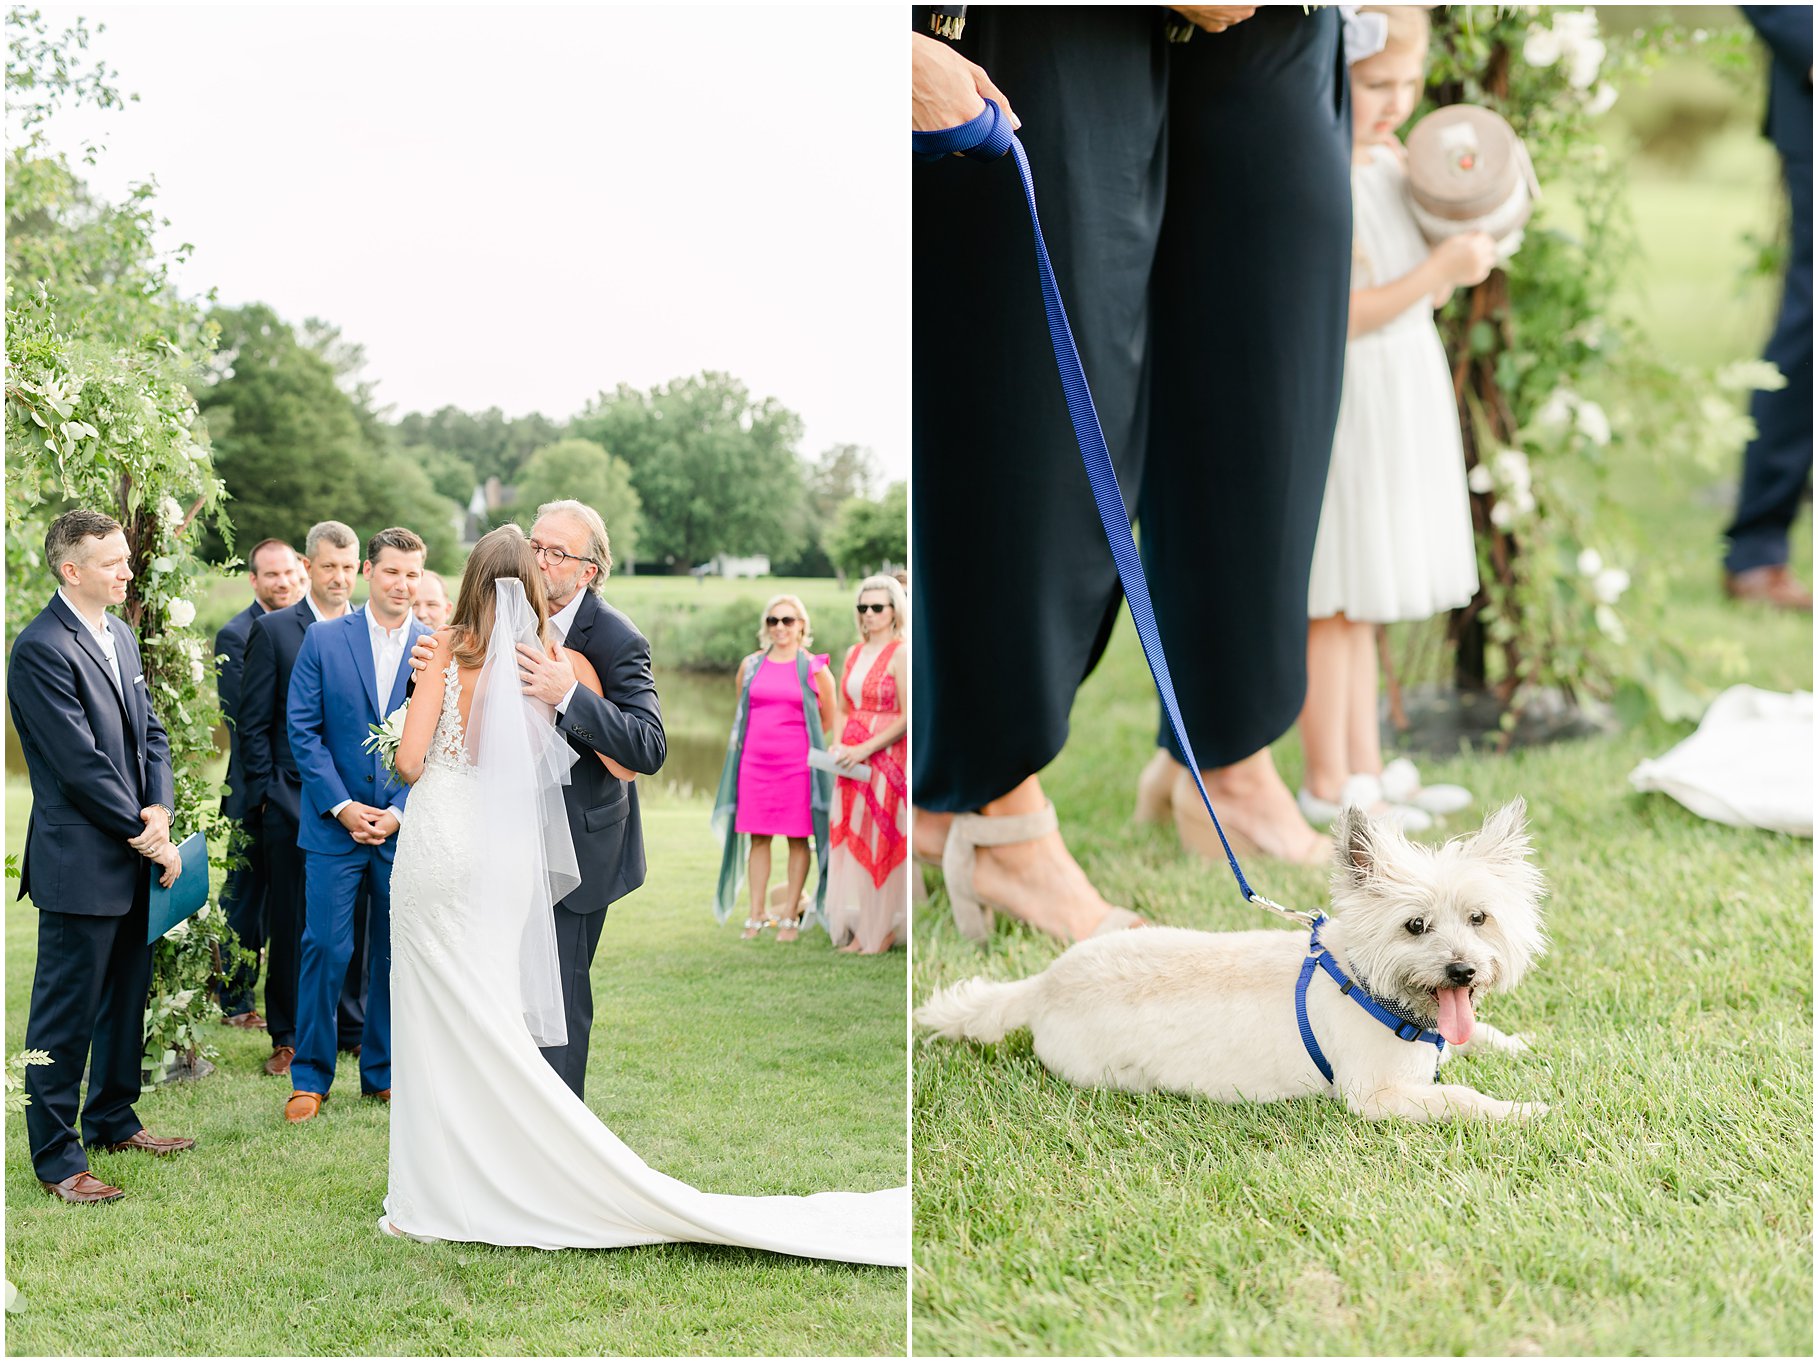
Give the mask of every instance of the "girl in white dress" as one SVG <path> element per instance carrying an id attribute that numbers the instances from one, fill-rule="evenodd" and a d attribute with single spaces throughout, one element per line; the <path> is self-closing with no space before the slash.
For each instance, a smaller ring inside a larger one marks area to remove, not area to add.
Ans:
<path id="1" fill-rule="evenodd" d="M 1327 823 L 1348 803 L 1393 816 L 1412 832 L 1431 826 L 1431 815 L 1460 809 L 1471 797 L 1457 786 L 1422 787 L 1411 763 L 1402 758 L 1384 770 L 1379 739 L 1376 624 L 1421 619 L 1470 602 L 1479 584 L 1457 409 L 1448 364 L 1432 315 L 1457 288 L 1481 283 L 1494 264 L 1494 244 L 1483 232 L 1458 235 L 1429 250 L 1414 218 L 1396 130 L 1410 115 L 1423 87 L 1429 32 L 1424 9 L 1366 6 L 1388 30 L 1382 51 L 1352 62 L 1354 237 L 1353 279 L 1343 393 L 1310 576 L 1307 693 L 1300 720 L 1307 769 L 1299 803 L 1311 822 Z"/>

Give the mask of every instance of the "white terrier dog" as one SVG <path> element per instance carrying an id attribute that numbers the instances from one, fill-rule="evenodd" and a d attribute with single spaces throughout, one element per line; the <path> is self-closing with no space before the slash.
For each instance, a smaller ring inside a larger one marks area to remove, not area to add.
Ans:
<path id="1" fill-rule="evenodd" d="M 1488 817 L 1480 831 L 1435 848 L 1414 844 L 1393 827 L 1348 808 L 1340 817 L 1332 885 L 1334 916 L 1314 929 L 1332 964 L 1312 968 L 1303 994 L 1308 1043 L 1297 1011 L 1297 984 L 1311 955 L 1307 936 L 1276 930 L 1218 933 L 1147 927 L 1078 942 L 1040 975 L 1009 984 L 976 978 L 937 992 L 914 1016 L 946 1038 L 997 1041 L 1019 1026 L 1031 1028 L 1036 1055 L 1051 1072 L 1078 1085 L 1198 1093 L 1220 1101 L 1270 1101 L 1324 1092 L 1340 1097 L 1361 1117 L 1506 1119 L 1541 1115 L 1544 1105 L 1496 1100 L 1463 1085 L 1436 1083 L 1437 1061 L 1474 1051 L 1520 1053 L 1527 1042 L 1474 1019 L 1478 994 L 1511 988 L 1545 947 L 1538 909 L 1545 882 L 1530 861 L 1524 803 L 1519 798 Z M 1361 1005 L 1360 993 L 1379 1006 L 1376 1013 Z"/>

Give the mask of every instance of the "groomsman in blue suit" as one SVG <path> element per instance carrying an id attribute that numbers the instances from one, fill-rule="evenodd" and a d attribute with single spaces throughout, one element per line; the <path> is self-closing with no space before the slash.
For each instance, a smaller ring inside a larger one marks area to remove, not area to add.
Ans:
<path id="1" fill-rule="evenodd" d="M 73 509 L 53 522 L 45 540 L 45 559 L 60 589 L 13 641 L 7 699 L 30 774 L 32 797 L 18 896 L 30 896 L 39 913 L 37 954 L 24 1045 L 50 1054 L 50 1064 L 25 1069 L 25 1122 L 33 1166 L 43 1188 L 66 1203 L 104 1203 L 124 1194 L 90 1172 L 88 1149 L 168 1155 L 193 1147 L 192 1138 L 151 1136 L 133 1110 L 140 1093 L 143 1018 L 151 977 L 148 917 L 151 865 L 158 864 L 164 886 L 176 882 L 181 856 L 169 837 L 174 785 L 166 733 L 153 711 L 133 630 L 107 611 L 123 602 L 133 573 L 122 525 L 100 512 Z M 86 1062 L 87 1102 L 80 1101 Z"/>
<path id="2" fill-rule="evenodd" d="M 416 641 L 430 632 L 413 617 L 410 604 L 424 568 L 425 546 L 409 529 L 389 528 L 371 537 L 362 569 L 370 590 L 367 605 L 337 620 L 320 622 L 307 631 L 290 677 L 286 726 L 302 785 L 299 836 L 305 867 L 305 921 L 299 978 L 296 1052 L 290 1067 L 293 1092 L 284 1110 L 287 1121 L 314 1119 L 333 1084 L 336 1056 L 336 1003 L 353 948 L 355 902 L 363 890 L 369 894 L 367 1007 L 360 1059 L 361 1093 L 388 1102 L 391 1088 L 389 1044 L 390 880 L 396 834 L 402 823 L 408 789 L 365 744 L 371 727 L 403 704 L 411 671 L 404 663 Z"/>

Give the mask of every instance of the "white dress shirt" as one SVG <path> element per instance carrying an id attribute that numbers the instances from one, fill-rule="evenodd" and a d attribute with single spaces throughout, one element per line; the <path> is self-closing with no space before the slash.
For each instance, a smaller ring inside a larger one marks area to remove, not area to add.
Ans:
<path id="1" fill-rule="evenodd" d="M 566 605 L 549 618 L 550 631 L 556 643 L 565 645 L 567 636 L 576 619 L 586 588 L 579 589 Z M 558 714 L 564 713 L 578 688 L 578 681 L 568 689 L 555 709 Z"/>
<path id="2" fill-rule="evenodd" d="M 109 666 L 116 689 L 124 701 L 125 696 L 123 680 L 120 670 L 116 652 L 116 642 L 106 621 L 105 612 L 99 629 L 91 622 L 61 586 L 58 593 L 100 648 Z"/>
<path id="3" fill-rule="evenodd" d="M 405 645 L 412 616 L 407 612 L 402 622 L 394 629 L 387 630 L 376 618 L 367 606 L 362 606 L 358 612 L 365 617 L 377 686 L 378 701 L 381 712 L 394 684 L 405 653 Z M 342 801 L 330 809 L 331 816 L 337 817 L 353 800 Z M 402 810 L 392 807 L 391 812 L 402 822 Z M 317 609 L 312 599 L 311 610 Z"/>

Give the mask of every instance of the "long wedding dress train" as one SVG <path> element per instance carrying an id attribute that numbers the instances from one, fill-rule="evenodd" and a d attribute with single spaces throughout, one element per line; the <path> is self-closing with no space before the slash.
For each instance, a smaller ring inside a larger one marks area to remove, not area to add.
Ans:
<path id="1" fill-rule="evenodd" d="M 867 1193 L 825 1192 L 807 1196 L 742 1196 L 705 1193 L 651 1168 L 609 1130 L 544 1061 L 527 1023 L 521 964 L 524 915 L 475 904 L 477 857 L 499 855 L 498 814 L 461 733 L 458 670 L 450 663 L 442 710 L 423 774 L 413 789 L 398 845 L 392 883 L 393 1079 L 386 1219 L 406 1236 L 543 1248 L 605 1248 L 678 1241 L 739 1245 L 799 1256 L 906 1267 L 909 1248 L 908 1188 Z"/>

